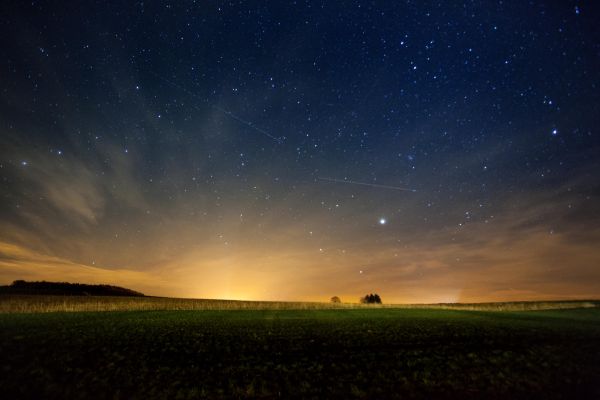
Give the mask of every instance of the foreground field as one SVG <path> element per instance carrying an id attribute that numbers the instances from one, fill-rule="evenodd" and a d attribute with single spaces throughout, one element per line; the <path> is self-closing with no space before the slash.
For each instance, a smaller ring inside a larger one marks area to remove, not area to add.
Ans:
<path id="1" fill-rule="evenodd" d="M 241 397 L 324 398 L 596 398 L 600 395 L 600 309 L 589 309 L 525 312 L 494 312 L 408 309 L 333 310 L 157 311 L 133 312 L 14 314 L 0 314 L 0 390 L 5 398 L 237 398 Z"/>

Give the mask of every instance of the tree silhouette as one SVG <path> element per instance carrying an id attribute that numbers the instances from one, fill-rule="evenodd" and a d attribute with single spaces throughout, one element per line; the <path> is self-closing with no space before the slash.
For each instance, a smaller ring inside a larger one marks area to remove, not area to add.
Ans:
<path id="1" fill-rule="evenodd" d="M 372 293 L 366 295 L 360 299 L 360 303 L 365 304 L 381 304 L 382 302 L 380 296 L 377 294 L 372 294 Z"/>
<path id="2" fill-rule="evenodd" d="M 333 303 L 340 303 L 342 302 L 340 298 L 337 296 L 333 296 L 332 298 L 331 296 L 330 302 Z"/>

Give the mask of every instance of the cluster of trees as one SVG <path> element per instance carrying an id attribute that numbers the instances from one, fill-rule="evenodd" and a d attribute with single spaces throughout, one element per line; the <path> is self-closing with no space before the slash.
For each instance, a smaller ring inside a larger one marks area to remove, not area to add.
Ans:
<path id="1" fill-rule="evenodd" d="M 22 280 L 15 280 L 11 285 L 5 286 L 0 286 L 0 294 L 54 295 L 97 296 L 131 296 L 140 297 L 145 295 L 130 289 L 109 285 L 94 285 L 63 282 L 49 282 L 43 281 L 39 282 L 30 282 Z"/>
<path id="2" fill-rule="evenodd" d="M 377 294 L 368 294 L 363 297 L 360 298 L 360 303 L 365 304 L 382 304 L 381 297 Z M 330 300 L 331 303 L 342 303 L 341 299 L 337 296 L 333 296 Z"/>
<path id="3" fill-rule="evenodd" d="M 381 304 L 382 302 L 380 296 L 377 294 L 368 294 L 366 295 L 360 299 L 360 303 L 367 304 Z"/>

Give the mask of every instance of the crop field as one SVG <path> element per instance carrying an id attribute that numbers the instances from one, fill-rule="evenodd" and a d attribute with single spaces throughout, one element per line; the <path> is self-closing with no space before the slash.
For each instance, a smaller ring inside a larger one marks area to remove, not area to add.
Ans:
<path id="1" fill-rule="evenodd" d="M 431 309 L 363 308 L 359 309 L 149 311 L 22 313 L 0 313 L 0 391 L 4 398 L 66 399 L 75 398 L 147 399 L 230 398 L 527 398 L 599 398 L 600 391 L 600 308 L 539 311 L 475 311 Z"/>

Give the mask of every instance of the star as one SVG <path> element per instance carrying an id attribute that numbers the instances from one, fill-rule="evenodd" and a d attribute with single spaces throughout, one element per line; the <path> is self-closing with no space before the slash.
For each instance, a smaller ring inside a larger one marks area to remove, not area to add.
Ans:
<path id="1" fill-rule="evenodd" d="M 379 224 L 381 225 L 385 225 L 387 222 L 388 221 L 384 218 L 380 218 L 379 220 Z"/>

